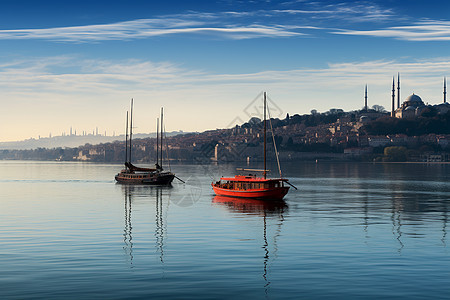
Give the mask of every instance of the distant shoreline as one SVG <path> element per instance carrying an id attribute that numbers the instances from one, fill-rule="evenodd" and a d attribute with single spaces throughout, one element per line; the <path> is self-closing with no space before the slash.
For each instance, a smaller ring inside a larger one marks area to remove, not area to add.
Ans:
<path id="1" fill-rule="evenodd" d="M 450 165 L 450 162 L 388 162 L 376 161 L 378 162 L 370 161 L 344 160 L 316 160 L 318 161 L 310 160 L 299 160 L 295 161 L 281 161 L 282 164 L 291 163 L 316 164 L 358 164 L 404 164 L 437 165 Z M 24 159 L 0 159 L 0 162 L 43 162 L 66 163 L 97 164 L 101 164 L 122 165 L 124 162 L 111 162 L 91 161 L 69 160 L 40 160 L 32 159 L 28 160 Z M 227 162 L 218 162 L 200 163 L 193 161 L 185 161 L 171 160 L 170 163 L 172 165 L 222 165 L 241 164 L 246 162 L 241 161 Z M 147 165 L 153 165 L 153 163 L 143 162 L 139 162 L 136 164 Z"/>
<path id="2" fill-rule="evenodd" d="M 367 163 L 382 164 L 450 164 L 450 162 L 369 162 Z"/>

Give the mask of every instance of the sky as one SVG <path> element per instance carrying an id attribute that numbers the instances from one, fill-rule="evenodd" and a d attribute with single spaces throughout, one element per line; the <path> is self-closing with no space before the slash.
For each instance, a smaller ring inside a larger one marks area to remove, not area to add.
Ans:
<path id="1" fill-rule="evenodd" d="M 425 103 L 436 104 L 443 102 L 443 78 L 450 75 L 450 1 L 423 1 L 356 1 L 252 0 L 182 1 L 177 0 L 155 1 L 71 1 L 14 1 L 0 0 L 0 142 L 68 134 L 71 127 L 79 133 L 91 133 L 97 128 L 102 133 L 119 135 L 125 132 L 126 115 L 132 97 L 134 101 L 134 132 L 146 133 L 155 131 L 160 108 L 164 106 L 166 130 L 200 131 L 233 126 L 244 122 L 260 111 L 257 99 L 263 91 L 267 92 L 272 108 L 272 117 L 309 113 L 314 109 L 323 113 L 333 107 L 348 111 L 362 108 L 364 101 L 364 88 L 367 83 L 369 106 L 381 105 L 390 110 L 392 79 L 400 73 L 402 102 L 411 93 L 419 94 Z"/>

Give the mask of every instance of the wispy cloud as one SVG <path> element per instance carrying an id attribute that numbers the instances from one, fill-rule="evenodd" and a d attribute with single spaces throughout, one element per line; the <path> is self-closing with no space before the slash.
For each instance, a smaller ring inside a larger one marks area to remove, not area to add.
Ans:
<path id="1" fill-rule="evenodd" d="M 231 24 L 216 24 L 216 22 L 206 21 L 212 16 L 203 14 L 198 16 L 199 20 L 192 20 L 177 18 L 144 19 L 108 24 L 37 29 L 0 30 L 0 39 L 42 39 L 69 42 L 91 42 L 109 40 L 121 40 L 140 39 L 158 36 L 181 34 L 209 34 L 226 38 L 235 39 L 241 39 L 263 37 L 283 37 L 305 35 L 297 30 L 303 27 L 297 26 L 270 25 L 248 24 L 241 25 Z"/>
<path id="2" fill-rule="evenodd" d="M 425 78 L 443 77 L 450 68 L 450 59 L 445 58 L 430 60 L 408 61 L 384 60 L 360 62 L 333 63 L 324 68 L 308 69 L 296 69 L 284 71 L 270 70 L 253 73 L 229 74 L 213 74 L 209 72 L 198 70 L 189 70 L 169 62 L 154 63 L 154 62 L 131 59 L 118 62 L 95 60 L 83 60 L 78 57 L 62 56 L 63 57 L 40 58 L 10 62 L 6 64 L 0 65 L 0 88 L 7 90 L 9 85 L 21 86 L 23 91 L 27 86 L 32 92 L 38 84 L 40 90 L 50 87 L 54 89 L 61 89 L 61 93 L 65 93 L 64 86 L 70 86 L 81 90 L 92 88 L 99 85 L 111 83 L 110 88 L 114 91 L 123 90 L 126 86 L 128 90 L 160 88 L 166 86 L 171 88 L 184 87 L 188 85 L 228 84 L 243 85 L 254 82 L 269 84 L 289 84 L 301 85 L 307 82 L 306 87 L 315 81 L 314 88 L 324 84 L 328 86 L 343 87 L 353 86 L 356 80 L 363 82 L 372 81 L 376 84 L 388 81 L 391 75 L 400 72 L 411 78 L 420 78 L 415 84 L 420 86 Z M 63 86 L 56 85 L 56 79 L 58 83 L 65 82 Z M 65 66 L 65 69 L 61 69 L 61 65 Z"/>
<path id="3" fill-rule="evenodd" d="M 245 39 L 267 37 L 284 37 L 305 36 L 310 34 L 312 30 L 322 29 L 322 21 L 333 19 L 346 23 L 357 22 L 373 22 L 385 20 L 393 17 L 393 12 L 389 9 L 384 9 L 372 4 L 358 3 L 330 5 L 318 5 L 314 3 L 304 3 L 305 9 L 281 9 L 246 11 L 231 11 L 211 13 L 205 12 L 189 12 L 182 14 L 160 16 L 153 18 L 133 20 L 108 24 L 100 24 L 79 26 L 44 28 L 0 30 L 0 39 L 41 39 L 66 42 L 94 42 L 110 40 L 120 40 L 143 39 L 157 36 L 197 34 L 229 39 Z"/>
<path id="4" fill-rule="evenodd" d="M 94 25 L 75 27 L 65 27 L 45 29 L 0 30 L 0 39 L 44 39 L 69 42 L 83 42 L 113 40 L 120 40 L 139 39 L 165 35 L 203 33 L 207 33 L 221 36 L 233 39 L 240 39 L 262 37 L 280 37 L 304 35 L 303 33 L 297 32 L 290 30 L 286 27 L 276 25 L 272 26 L 253 25 L 247 26 L 241 26 L 209 27 L 208 26 L 198 27 L 194 26 L 199 22 L 192 22 L 189 24 L 186 22 L 181 22 L 174 26 L 162 26 L 158 27 L 152 26 L 155 20 L 140 20 L 103 25 Z"/>
<path id="5" fill-rule="evenodd" d="M 199 35 L 225 39 L 242 39 L 310 36 L 322 31 L 340 35 L 368 36 L 390 38 L 411 41 L 450 41 L 450 21 L 434 20 L 424 20 L 410 24 L 408 16 L 400 16 L 392 9 L 379 6 L 372 3 L 364 2 L 332 4 L 325 5 L 318 2 L 297 2 L 288 4 L 292 6 L 302 6 L 302 9 L 294 8 L 247 11 L 231 11 L 211 13 L 205 12 L 187 12 L 183 14 L 168 15 L 151 18 L 104 24 L 63 27 L 23 29 L 0 30 L 0 39 L 39 39 L 63 42 L 86 43 L 92 43 L 110 40 L 122 40 L 145 39 L 160 36 L 183 35 Z M 406 25 L 381 28 L 362 29 L 353 29 L 356 23 L 370 24 L 370 27 L 378 26 L 381 22 L 388 23 L 393 21 L 402 22 Z M 340 24 L 329 30 L 330 25 L 333 20 Z"/>
<path id="6" fill-rule="evenodd" d="M 150 132 L 154 129 L 148 115 L 155 111 L 163 104 L 170 113 L 170 130 L 199 130 L 227 126 L 261 90 L 266 90 L 282 109 L 291 113 L 307 113 L 312 109 L 325 111 L 332 107 L 350 110 L 362 107 L 364 85 L 369 84 L 369 103 L 389 107 L 392 76 L 400 71 L 402 78 L 402 96 L 416 92 L 428 103 L 438 103 L 442 97 L 442 79 L 450 69 L 450 58 L 415 61 L 382 60 L 374 61 L 334 63 L 322 68 L 309 68 L 285 70 L 270 70 L 252 73 L 220 74 L 199 70 L 193 70 L 168 62 L 159 63 L 132 59 L 119 61 L 97 60 L 88 60 L 72 56 L 38 58 L 11 62 L 0 65 L 0 88 L 3 110 L 9 112 L 0 119 L 0 127 L 9 128 L 8 132 L 0 132 L 0 140 L 6 139 L 6 134 L 27 137 L 50 132 L 60 132 L 72 126 L 77 126 L 79 130 L 87 130 L 101 124 L 110 131 L 122 132 L 123 113 L 130 98 L 135 98 L 139 107 L 137 111 L 137 132 Z M 200 116 L 196 121 L 192 123 L 193 116 Z M 216 114 L 219 106 L 222 113 Z M 15 124 L 12 129 L 8 124 Z"/>
<path id="7" fill-rule="evenodd" d="M 264 88 L 285 91 L 291 97 L 295 95 L 306 95 L 318 103 L 323 101 L 324 105 L 330 105 L 329 99 L 339 100 L 341 104 L 348 103 L 347 97 L 364 84 L 379 88 L 388 94 L 392 75 L 400 72 L 406 84 L 419 90 L 427 90 L 434 84 L 441 84 L 439 79 L 450 71 L 450 59 L 445 58 L 433 60 L 411 61 L 403 62 L 390 60 L 330 64 L 325 68 L 310 69 L 270 70 L 253 73 L 229 74 L 215 74 L 199 70 L 190 70 L 168 62 L 163 63 L 135 60 L 127 60 L 119 62 L 84 60 L 74 57 L 57 57 L 14 62 L 0 68 L 0 89 L 3 95 L 8 95 L 12 98 L 31 99 L 40 98 L 44 101 L 39 95 L 54 95 L 48 98 L 63 98 L 67 95 L 77 98 L 77 103 L 87 96 L 86 101 L 94 97 L 104 105 L 103 99 L 122 97 L 126 98 L 130 95 L 147 95 L 156 91 L 160 94 L 181 96 L 194 90 L 197 98 L 202 100 L 202 95 L 209 94 L 203 99 L 208 103 L 209 99 L 219 98 L 219 94 L 228 93 L 232 90 L 244 93 Z M 320 95 L 329 95 L 322 99 Z M 65 69 L 61 69 L 61 65 L 65 65 Z"/>
<path id="8" fill-rule="evenodd" d="M 410 41 L 450 41 L 450 21 L 442 21 L 424 20 L 408 26 L 398 26 L 381 29 L 371 30 L 342 30 L 333 32 L 336 34 L 365 36 L 384 37 Z"/>
<path id="9" fill-rule="evenodd" d="M 316 8 L 308 10 L 290 9 L 273 11 L 281 14 L 302 15 L 309 15 L 311 19 L 315 20 L 324 19 L 330 19 L 343 20 L 346 22 L 380 22 L 393 19 L 396 15 L 392 9 L 381 8 L 381 7 L 373 4 L 357 2 L 350 4 L 346 3 L 323 5 L 319 5 L 319 3 L 311 3 L 311 5 L 320 6 L 320 9 Z"/>

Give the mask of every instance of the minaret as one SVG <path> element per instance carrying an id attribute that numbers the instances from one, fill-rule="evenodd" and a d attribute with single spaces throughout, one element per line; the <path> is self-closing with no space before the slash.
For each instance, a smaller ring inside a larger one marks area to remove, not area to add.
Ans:
<path id="1" fill-rule="evenodd" d="M 368 103 L 367 98 L 368 100 L 367 91 L 367 83 L 365 86 L 365 108 L 364 108 L 366 112 L 368 109 L 368 105 L 367 101 Z"/>
<path id="2" fill-rule="evenodd" d="M 393 77 L 392 90 L 392 108 L 391 117 L 394 117 L 395 115 L 395 111 L 394 113 L 395 107 L 395 77 Z"/>
<path id="3" fill-rule="evenodd" d="M 447 94 L 446 89 L 446 77 L 444 77 L 444 86 L 443 97 L 444 95 L 443 99 L 443 103 L 446 103 L 446 92 Z"/>
<path id="4" fill-rule="evenodd" d="M 400 77 L 398 72 L 397 92 L 397 108 L 400 108 Z"/>

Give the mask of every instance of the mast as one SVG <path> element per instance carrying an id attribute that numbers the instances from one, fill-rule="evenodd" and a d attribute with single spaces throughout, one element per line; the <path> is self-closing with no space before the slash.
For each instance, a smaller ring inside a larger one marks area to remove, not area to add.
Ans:
<path id="1" fill-rule="evenodd" d="M 129 163 L 131 163 L 132 151 L 132 126 L 133 110 L 133 97 L 131 100 L 131 105 L 130 122 L 130 131 L 129 148 Z"/>
<path id="2" fill-rule="evenodd" d="M 126 148 L 125 159 L 125 163 L 127 162 L 128 158 L 128 112 L 127 110 L 126 119 L 126 131 L 125 135 L 126 139 L 126 145 L 125 150 Z"/>
<path id="3" fill-rule="evenodd" d="M 265 180 L 266 178 L 266 92 L 264 92 L 264 170 L 263 174 Z"/>
<path id="4" fill-rule="evenodd" d="M 161 107 L 161 126 L 160 131 L 161 129 L 160 138 L 160 155 L 161 167 L 162 169 L 163 157 L 163 153 L 162 155 L 163 149 L 163 107 Z"/>
<path id="5" fill-rule="evenodd" d="M 157 118 L 157 122 L 156 139 L 157 144 L 156 147 L 156 157 L 157 159 L 156 164 L 159 165 L 159 118 Z"/>

